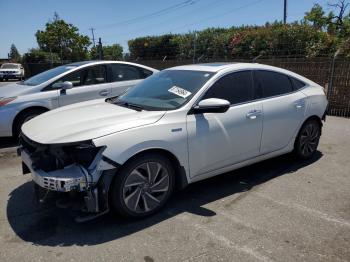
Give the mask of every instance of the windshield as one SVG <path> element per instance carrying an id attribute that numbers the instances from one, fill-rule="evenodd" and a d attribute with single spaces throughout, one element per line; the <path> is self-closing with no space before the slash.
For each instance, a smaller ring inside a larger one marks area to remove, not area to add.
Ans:
<path id="1" fill-rule="evenodd" d="M 19 67 L 19 65 L 13 64 L 3 64 L 2 66 L 1 64 L 1 69 L 18 69 Z"/>
<path id="2" fill-rule="evenodd" d="M 77 67 L 78 66 L 66 65 L 62 65 L 64 66 L 59 66 L 55 68 L 45 71 L 30 78 L 25 81 L 20 83 L 22 85 L 35 86 L 43 83 L 59 75 L 72 69 Z"/>
<path id="3" fill-rule="evenodd" d="M 215 73 L 210 72 L 181 70 L 164 70 L 153 75 L 145 79 L 125 94 L 115 101 L 116 104 L 124 104 L 150 110 L 173 110 L 179 108 L 192 98 L 197 92 Z"/>

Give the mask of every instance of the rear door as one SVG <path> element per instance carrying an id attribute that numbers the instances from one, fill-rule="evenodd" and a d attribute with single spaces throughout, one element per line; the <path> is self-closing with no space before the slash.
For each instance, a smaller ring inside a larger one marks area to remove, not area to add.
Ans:
<path id="1" fill-rule="evenodd" d="M 125 64 L 120 64 L 114 63 L 109 65 L 109 80 L 111 83 L 111 96 L 118 96 L 122 94 L 130 88 L 134 86 L 145 78 L 153 74 L 153 72 L 149 70 L 139 67 L 131 65 Z"/>
<path id="2" fill-rule="evenodd" d="M 302 92 L 295 90 L 290 77 L 284 74 L 274 71 L 256 70 L 254 73 L 254 82 L 256 91 L 262 99 L 263 111 L 263 131 L 260 150 L 261 154 L 272 152 L 286 147 L 293 137 L 303 119 L 305 110 L 305 101 L 306 97 Z"/>
<path id="3" fill-rule="evenodd" d="M 61 91 L 59 97 L 59 106 L 63 106 L 79 102 L 95 99 L 107 97 L 111 96 L 111 86 L 107 79 L 107 69 L 106 65 L 96 65 L 92 66 L 78 70 L 68 75 L 63 77 L 54 83 L 53 84 L 53 88 L 57 82 L 58 83 L 69 81 L 73 83 L 73 88 L 69 89 L 65 91 Z"/>

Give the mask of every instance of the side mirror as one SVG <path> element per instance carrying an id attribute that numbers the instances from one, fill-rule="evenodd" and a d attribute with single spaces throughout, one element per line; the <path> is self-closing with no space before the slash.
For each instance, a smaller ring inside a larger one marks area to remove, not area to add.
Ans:
<path id="1" fill-rule="evenodd" d="M 72 82 L 68 81 L 66 81 L 62 83 L 62 85 L 61 89 L 65 90 L 73 88 L 73 86 Z"/>
<path id="2" fill-rule="evenodd" d="M 229 108 L 230 106 L 230 102 L 226 100 L 222 99 L 214 98 L 208 98 L 210 99 L 205 99 L 199 102 L 197 106 L 193 107 L 191 111 L 195 114 L 204 113 L 222 113 L 226 112 Z"/>
<path id="3" fill-rule="evenodd" d="M 73 86 L 72 82 L 68 81 L 64 81 L 66 82 L 58 82 L 53 84 L 52 87 L 53 88 L 57 89 L 61 89 L 61 94 L 65 94 L 67 89 L 69 89 L 73 88 Z"/>

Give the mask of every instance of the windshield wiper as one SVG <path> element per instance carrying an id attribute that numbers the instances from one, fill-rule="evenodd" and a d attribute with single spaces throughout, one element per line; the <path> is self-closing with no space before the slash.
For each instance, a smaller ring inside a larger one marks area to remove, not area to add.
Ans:
<path id="1" fill-rule="evenodd" d="M 118 103 L 114 103 L 121 106 L 124 106 L 128 108 L 133 109 L 137 111 L 141 111 L 145 109 L 142 106 L 126 102 L 116 102 Z"/>

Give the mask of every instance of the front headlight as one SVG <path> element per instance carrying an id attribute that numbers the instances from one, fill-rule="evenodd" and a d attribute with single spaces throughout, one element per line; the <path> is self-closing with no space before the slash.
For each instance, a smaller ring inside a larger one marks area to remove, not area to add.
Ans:
<path id="1" fill-rule="evenodd" d="M 18 97 L 9 97 L 7 98 L 0 98 L 0 106 L 3 106 L 11 102 L 17 98 Z"/>

